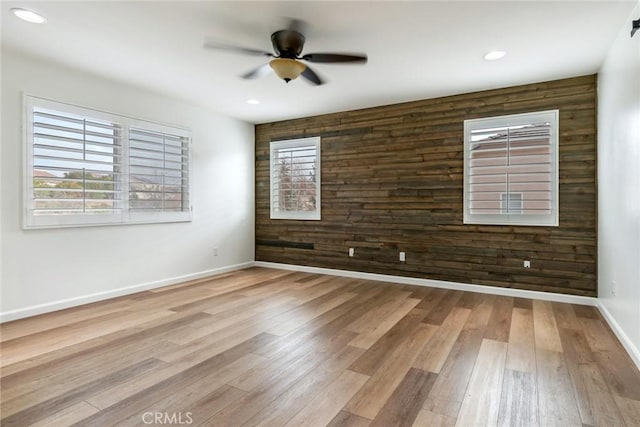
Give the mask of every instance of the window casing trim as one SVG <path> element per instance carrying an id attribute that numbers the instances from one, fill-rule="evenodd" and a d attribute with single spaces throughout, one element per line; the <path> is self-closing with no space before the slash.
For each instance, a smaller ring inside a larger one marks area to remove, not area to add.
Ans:
<path id="1" fill-rule="evenodd" d="M 23 117 L 22 124 L 23 164 L 26 169 L 22 172 L 23 186 L 23 194 L 21 206 L 23 213 L 22 228 L 26 230 L 32 229 L 88 227 L 94 226 L 181 222 L 192 222 L 193 214 L 192 187 L 193 183 L 192 164 L 192 132 L 185 128 L 134 118 L 89 107 L 85 107 L 63 101 L 49 99 L 23 92 Z M 34 176 L 33 113 L 33 107 L 55 110 L 74 115 L 84 116 L 93 119 L 115 122 L 119 124 L 121 133 L 119 166 L 122 179 L 118 184 L 121 188 L 120 213 L 106 214 L 33 215 Z M 142 129 L 174 135 L 188 139 L 188 159 L 187 164 L 189 204 L 188 210 L 179 212 L 133 212 L 129 211 L 128 136 L 130 128 Z"/>

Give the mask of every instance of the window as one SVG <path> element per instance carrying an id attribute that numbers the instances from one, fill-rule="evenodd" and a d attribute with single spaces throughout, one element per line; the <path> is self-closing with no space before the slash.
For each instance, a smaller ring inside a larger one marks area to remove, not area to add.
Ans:
<path id="1" fill-rule="evenodd" d="M 184 130 L 34 97 L 26 95 L 26 156 L 27 164 L 25 176 L 25 228 L 32 228 L 152 222 L 187 221 L 191 220 L 189 165 L 190 133 Z"/>
<path id="2" fill-rule="evenodd" d="M 510 213 L 517 214 L 522 214 L 522 193 L 501 193 L 501 214 L 506 214 Z"/>
<path id="3" fill-rule="evenodd" d="M 188 159 L 189 141 L 187 137 L 153 131 L 131 128 L 129 133 L 129 209 L 131 213 L 145 212 L 149 213 L 166 212 L 189 212 Z"/>
<path id="4" fill-rule="evenodd" d="M 558 110 L 548 111 L 522 114 L 470 120 L 464 121 L 464 222 L 468 224 L 490 224 L 546 226 L 558 226 Z"/>
<path id="5" fill-rule="evenodd" d="M 272 141 L 270 145 L 270 195 L 271 219 L 280 219 L 320 220 L 321 203 L 320 198 L 320 137 L 307 138 L 281 141 Z"/>

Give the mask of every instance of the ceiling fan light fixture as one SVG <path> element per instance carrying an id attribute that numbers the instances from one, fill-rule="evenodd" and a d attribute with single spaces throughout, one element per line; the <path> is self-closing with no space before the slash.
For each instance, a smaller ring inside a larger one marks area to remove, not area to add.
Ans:
<path id="1" fill-rule="evenodd" d="M 21 8 L 12 8 L 11 11 L 15 16 L 27 22 L 39 24 L 46 23 L 47 19 L 43 16 L 33 11 Z"/>
<path id="2" fill-rule="evenodd" d="M 293 59 L 283 58 L 275 58 L 270 63 L 271 68 L 275 71 L 276 75 L 287 83 L 292 80 L 296 79 L 306 68 L 305 64 Z"/>

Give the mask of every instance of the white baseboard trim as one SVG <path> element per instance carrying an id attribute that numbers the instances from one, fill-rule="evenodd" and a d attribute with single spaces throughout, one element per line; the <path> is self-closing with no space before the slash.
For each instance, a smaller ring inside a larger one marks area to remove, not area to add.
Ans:
<path id="1" fill-rule="evenodd" d="M 597 307 L 608 324 L 631 358 L 640 371 L 640 350 L 637 348 L 605 306 L 602 301 L 598 301 Z"/>
<path id="2" fill-rule="evenodd" d="M 148 290 L 215 275 L 246 268 L 253 266 L 254 261 L 242 263 L 203 271 L 151 282 L 85 295 L 32 306 L 20 309 L 0 313 L 0 323 L 6 322 L 72 307 Z"/>
<path id="3" fill-rule="evenodd" d="M 526 298 L 583 305 L 597 306 L 597 298 L 526 290 L 478 285 L 436 280 L 362 272 L 286 264 L 259 261 L 255 261 L 254 266 L 261 267 L 297 271 L 312 273 L 363 279 L 396 283 L 420 286 L 432 287 L 488 294 L 506 296 Z"/>

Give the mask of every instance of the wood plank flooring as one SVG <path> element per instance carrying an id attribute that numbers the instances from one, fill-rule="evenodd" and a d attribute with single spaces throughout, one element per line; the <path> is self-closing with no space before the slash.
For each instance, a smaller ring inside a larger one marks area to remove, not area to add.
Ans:
<path id="1" fill-rule="evenodd" d="M 261 268 L 248 269 L 3 324 L 1 328 L 1 426 L 133 426 L 137 425 L 272 426 L 640 426 L 640 374 L 596 309 L 589 307 Z"/>

